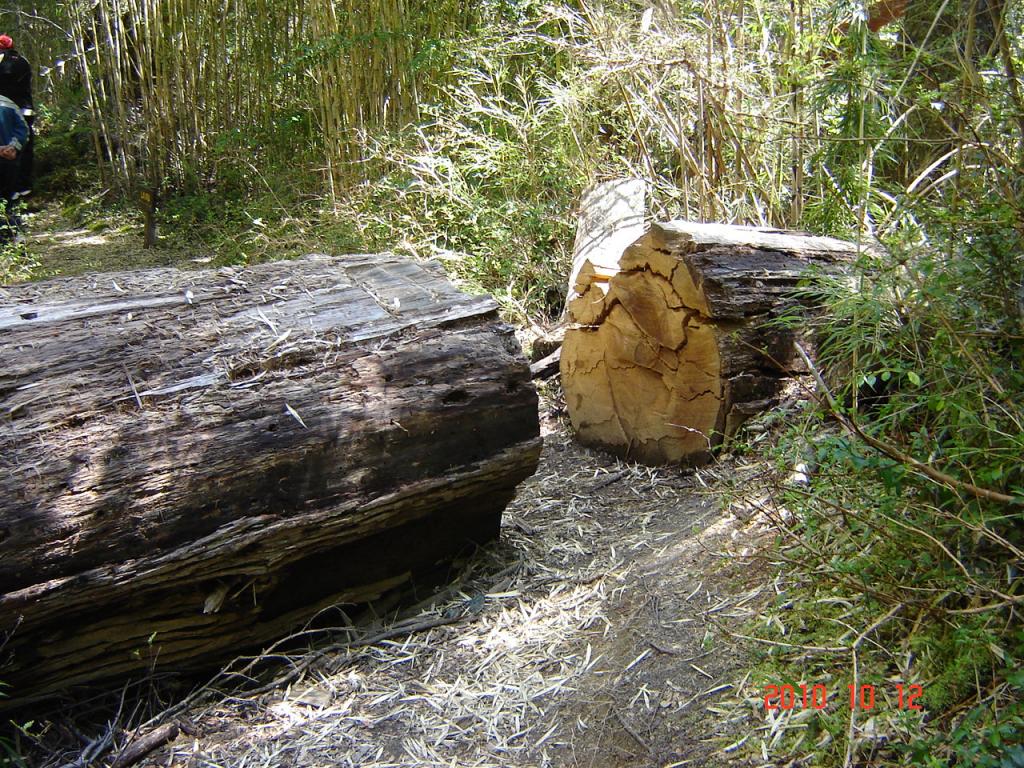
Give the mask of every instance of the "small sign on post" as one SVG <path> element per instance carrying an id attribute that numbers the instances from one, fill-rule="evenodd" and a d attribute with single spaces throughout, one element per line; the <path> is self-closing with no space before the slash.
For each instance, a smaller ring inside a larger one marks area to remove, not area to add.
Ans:
<path id="1" fill-rule="evenodd" d="M 151 248 L 156 242 L 156 224 L 155 215 L 157 195 L 155 189 L 148 189 L 140 192 L 139 197 L 144 216 L 144 248 Z"/>

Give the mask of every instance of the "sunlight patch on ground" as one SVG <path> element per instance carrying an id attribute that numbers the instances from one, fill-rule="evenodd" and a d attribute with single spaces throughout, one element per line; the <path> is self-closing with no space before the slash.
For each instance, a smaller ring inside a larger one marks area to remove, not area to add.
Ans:
<path id="1" fill-rule="evenodd" d="M 44 236 L 54 247 L 63 248 L 107 245 L 111 238 L 106 234 L 100 234 L 84 229 L 76 229 L 49 233 Z"/>
<path id="2" fill-rule="evenodd" d="M 211 256 L 203 247 L 185 242 L 160 241 L 156 247 L 146 249 L 141 227 L 123 223 L 100 230 L 79 226 L 80 222 L 71 222 L 57 207 L 47 207 L 25 216 L 29 252 L 39 264 L 33 271 L 33 278 L 65 277 L 91 272 L 107 272 L 173 266 L 193 266 L 192 259 Z"/>

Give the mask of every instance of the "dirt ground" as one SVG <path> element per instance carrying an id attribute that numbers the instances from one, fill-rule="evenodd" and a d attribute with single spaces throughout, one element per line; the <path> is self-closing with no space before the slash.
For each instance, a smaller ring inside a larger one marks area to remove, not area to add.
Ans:
<path id="1" fill-rule="evenodd" d="M 545 445 L 539 472 L 523 484 L 505 515 L 500 540 L 462 562 L 451 586 L 413 606 L 381 605 L 346 629 L 271 652 L 272 661 L 241 661 L 181 706 L 173 707 L 176 693 L 155 681 L 131 712 L 122 703 L 121 722 L 143 735 L 164 721 L 181 723 L 181 734 L 137 764 L 153 766 L 277 766 L 382 768 L 386 766 L 558 766 L 613 768 L 748 765 L 742 748 L 750 712 L 735 695 L 750 649 L 730 639 L 729 631 L 753 616 L 770 591 L 758 553 L 764 530 L 732 513 L 721 492 L 728 478 L 751 470 L 728 460 L 700 470 L 642 467 L 578 445 L 568 430 L 556 383 L 543 387 L 541 414 Z M 146 255 L 129 236 L 61 229 L 59 215 L 44 211 L 32 225 L 39 260 L 65 274 L 101 268 L 183 263 L 183 254 L 168 250 Z M 96 741 L 97 732 L 70 721 L 57 728 L 67 735 L 63 748 L 38 758 L 40 766 L 71 765 Z M 77 763 L 97 765 L 114 758 L 125 745 L 120 737 L 104 747 L 106 757 Z"/>
<path id="2" fill-rule="evenodd" d="M 176 265 L 191 268 L 198 268 L 211 261 L 210 254 L 197 250 L 194 245 L 181 244 L 165 239 L 160 240 L 154 248 L 144 249 L 141 228 L 137 226 L 109 227 L 94 229 L 77 226 L 65 217 L 57 205 L 45 204 L 25 217 L 29 253 L 40 263 L 34 274 L 39 277 L 76 275 L 92 271 L 107 271 Z"/>

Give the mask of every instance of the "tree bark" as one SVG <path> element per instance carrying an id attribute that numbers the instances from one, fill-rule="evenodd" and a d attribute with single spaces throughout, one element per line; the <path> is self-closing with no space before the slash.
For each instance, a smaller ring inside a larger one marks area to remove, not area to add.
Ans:
<path id="1" fill-rule="evenodd" d="M 334 257 L 319 256 L 240 269 L 194 272 L 167 270 L 89 276 L 0 289 L 0 647 L 0 679 L 11 685 L 4 706 L 50 695 L 68 686 L 155 668 L 200 669 L 283 634 L 331 604 L 365 602 L 498 533 L 501 513 L 519 483 L 536 469 L 540 447 L 536 394 L 510 329 L 499 321 L 493 300 L 459 293 L 437 268 L 388 255 Z"/>
<path id="2" fill-rule="evenodd" d="M 834 271 L 856 255 L 856 246 L 829 238 L 754 228 L 675 221 L 657 225 L 625 251 L 613 271 L 582 266 L 575 288 L 579 295 L 569 305 L 570 322 L 561 356 L 562 380 L 571 421 L 581 441 L 645 463 L 701 463 L 748 418 L 773 404 L 785 376 L 798 364 L 793 347 L 794 332 L 770 323 L 795 302 L 792 291 L 811 265 Z"/>
<path id="3" fill-rule="evenodd" d="M 567 302 L 572 300 L 580 271 L 586 263 L 590 265 L 587 269 L 613 271 L 624 248 L 643 235 L 646 209 L 646 182 L 633 178 L 620 178 L 597 183 L 587 188 L 581 197 L 573 255 L 573 264 L 568 281 Z"/>

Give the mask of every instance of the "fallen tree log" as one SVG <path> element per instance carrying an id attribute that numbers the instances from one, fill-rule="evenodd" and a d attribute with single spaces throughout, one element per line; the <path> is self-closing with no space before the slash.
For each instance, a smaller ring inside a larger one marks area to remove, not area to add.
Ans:
<path id="1" fill-rule="evenodd" d="M 498 533 L 502 509 L 537 465 L 540 447 L 536 394 L 514 338 L 490 298 L 465 296 L 450 285 L 438 268 L 389 256 L 313 257 L 240 269 L 194 272 L 167 270 L 89 276 L 0 289 L 0 679 L 10 685 L 4 707 L 48 696 L 68 686 L 153 669 L 198 670 L 287 633 L 330 604 L 365 602 L 455 557 L 468 543 L 486 541 Z"/>
<path id="2" fill-rule="evenodd" d="M 568 304 L 570 324 L 561 353 L 561 375 L 570 419 L 581 441 L 645 463 L 701 463 L 752 415 L 771 406 L 783 378 L 798 365 L 793 347 L 794 333 L 769 322 L 795 303 L 791 292 L 812 264 L 827 270 L 839 269 L 857 254 L 855 245 L 834 239 L 766 229 L 675 221 L 658 225 L 626 249 L 614 269 L 583 264 L 574 287 L 579 295 Z"/>
<path id="3" fill-rule="evenodd" d="M 589 265 L 588 269 L 607 274 L 614 272 L 623 250 L 645 233 L 644 220 L 646 209 L 646 181 L 633 178 L 618 178 L 593 184 L 584 191 L 581 197 L 573 254 L 573 263 L 566 292 L 567 304 L 576 296 L 576 287 L 580 272 L 584 265 Z"/>

